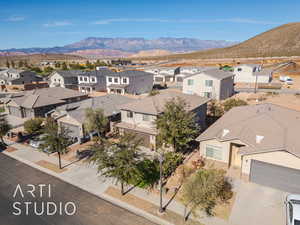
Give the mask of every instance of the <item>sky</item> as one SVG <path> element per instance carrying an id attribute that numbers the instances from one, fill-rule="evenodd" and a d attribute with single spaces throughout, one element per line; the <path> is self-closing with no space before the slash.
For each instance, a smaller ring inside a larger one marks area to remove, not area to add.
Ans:
<path id="1" fill-rule="evenodd" d="M 300 21 L 300 0 L 294 0 L 198 0 L 129 0 L 74 0 L 70 1 L 64 0 L 0 0 L 0 49 L 61 46 L 82 40 L 88 37 L 142 37 L 148 39 L 163 37 L 181 37 L 196 38 L 204 40 L 219 40 L 242 41 L 267 30 L 286 23 Z"/>

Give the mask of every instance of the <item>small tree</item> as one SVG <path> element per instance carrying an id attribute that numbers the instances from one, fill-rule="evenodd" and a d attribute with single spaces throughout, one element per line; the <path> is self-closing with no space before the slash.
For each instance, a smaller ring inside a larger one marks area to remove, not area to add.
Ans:
<path id="1" fill-rule="evenodd" d="M 6 61 L 6 67 L 9 68 L 10 68 L 10 64 L 9 61 Z"/>
<path id="2" fill-rule="evenodd" d="M 18 63 L 18 68 L 22 68 L 24 65 L 23 61 L 21 59 Z"/>
<path id="3" fill-rule="evenodd" d="M 90 161 L 94 163 L 98 166 L 98 172 L 105 177 L 112 178 L 116 179 L 116 181 L 121 183 L 121 194 L 124 195 L 124 184 L 130 184 L 131 180 L 136 180 L 139 175 L 138 166 L 139 162 L 142 157 L 139 147 L 141 144 L 141 140 L 136 138 L 136 136 L 130 134 L 126 134 L 121 137 L 119 142 L 116 144 L 111 144 L 107 139 L 101 139 L 101 141 L 94 144 L 92 148 L 95 152 Z"/>
<path id="4" fill-rule="evenodd" d="M 64 70 L 68 70 L 68 66 L 67 66 L 66 62 L 63 62 L 61 65 L 61 69 Z"/>
<path id="5" fill-rule="evenodd" d="M 12 68 L 15 68 L 15 62 L 13 61 L 12 60 L 10 64 Z"/>
<path id="6" fill-rule="evenodd" d="M 85 123 L 85 127 L 88 132 L 93 132 L 93 131 L 97 132 L 99 138 L 100 137 L 104 137 L 107 130 L 109 121 L 107 117 L 104 115 L 104 111 L 101 109 L 93 109 L 89 108 L 87 109 L 86 110 L 86 114 L 85 112 L 86 118 Z"/>
<path id="7" fill-rule="evenodd" d="M 4 115 L 0 115 L 0 139 L 2 143 L 2 144 L 6 144 L 5 143 L 3 139 L 4 136 L 8 133 L 11 128 L 11 127 L 6 119 Z"/>
<path id="8" fill-rule="evenodd" d="M 45 149 L 45 148 L 49 149 L 49 151 L 53 153 L 56 152 L 58 153 L 59 164 L 59 168 L 62 169 L 61 160 L 61 154 L 65 154 L 70 143 L 69 130 L 62 126 L 59 128 L 57 123 L 51 118 L 48 118 L 44 128 L 44 135 L 41 139 L 42 143 L 40 147 L 40 149 Z"/>
<path id="9" fill-rule="evenodd" d="M 226 100 L 223 104 L 224 110 L 226 112 L 233 108 L 233 107 L 242 106 L 248 105 L 246 101 L 239 99 L 230 99 Z"/>
<path id="10" fill-rule="evenodd" d="M 52 67 L 48 66 L 44 68 L 44 73 L 50 74 L 49 73 L 53 72 L 54 69 Z"/>
<path id="11" fill-rule="evenodd" d="M 29 134 L 35 134 L 42 130 L 42 125 L 43 119 L 41 118 L 35 118 L 25 121 L 24 126 L 24 130 Z"/>
<path id="12" fill-rule="evenodd" d="M 201 169 L 190 177 L 186 181 L 183 186 L 181 200 L 185 206 L 190 208 L 190 213 L 184 215 L 186 220 L 191 212 L 197 217 L 197 210 L 203 210 L 209 215 L 213 215 L 213 209 L 218 202 L 224 202 L 228 200 L 232 197 L 231 184 L 225 179 L 225 170 L 211 169 Z"/>
<path id="13" fill-rule="evenodd" d="M 177 98 L 178 99 L 173 99 L 165 104 L 165 108 L 163 113 L 156 119 L 156 125 L 159 132 L 157 137 L 158 145 L 160 146 L 164 144 L 169 145 L 173 147 L 175 151 L 177 151 L 187 146 L 189 142 L 193 140 L 199 132 L 199 128 L 196 123 L 194 117 L 195 119 L 194 113 L 186 111 L 187 104 L 183 99 Z"/>
<path id="14" fill-rule="evenodd" d="M 217 103 L 217 101 L 216 100 L 212 100 L 208 106 L 208 110 L 211 116 L 216 117 L 220 117 L 224 114 L 224 110 L 221 104 Z"/>

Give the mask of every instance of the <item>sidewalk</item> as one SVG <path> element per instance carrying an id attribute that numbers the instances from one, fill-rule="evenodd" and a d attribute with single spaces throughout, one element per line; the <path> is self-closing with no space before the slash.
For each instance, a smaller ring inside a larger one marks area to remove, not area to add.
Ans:
<path id="1" fill-rule="evenodd" d="M 48 155 L 38 151 L 29 146 L 17 143 L 13 143 L 7 140 L 6 141 L 9 145 L 17 149 L 16 151 L 4 151 L 3 153 L 20 161 L 71 184 L 111 202 L 129 210 L 150 220 L 158 224 L 183 224 L 183 220 L 184 206 L 174 200 L 167 206 L 167 214 L 172 213 L 178 217 L 175 223 L 169 219 L 167 220 L 163 219 L 169 217 L 166 215 L 159 215 L 155 212 L 149 213 L 148 211 L 142 210 L 143 206 L 141 204 L 149 205 L 158 209 L 159 203 L 159 196 L 146 190 L 137 187 L 131 190 L 127 195 L 133 197 L 135 201 L 130 204 L 122 199 L 123 196 L 121 197 L 112 196 L 108 190 L 118 189 L 113 180 L 102 177 L 98 175 L 96 166 L 87 163 L 77 162 L 72 163 L 66 160 L 62 160 L 63 171 L 52 169 L 45 164 L 55 165 L 55 169 L 56 169 L 58 162 L 56 155 Z M 200 224 L 208 224 L 223 225 L 228 224 L 227 222 L 217 218 L 213 217 L 207 219 L 201 219 Z M 192 218 L 187 224 L 194 224 L 196 218 Z M 168 203 L 169 199 L 163 199 L 164 204 Z"/>
<path id="2" fill-rule="evenodd" d="M 217 217 L 208 217 L 199 213 L 200 217 L 194 218 L 191 215 L 187 222 L 183 222 L 184 207 L 182 204 L 173 199 L 167 207 L 167 213 L 163 215 L 159 215 L 157 212 L 159 204 L 159 195 L 140 188 L 136 187 L 129 191 L 124 197 L 119 194 L 119 188 L 112 179 L 105 178 L 98 175 L 96 166 L 90 164 L 79 162 L 71 162 L 66 160 L 62 160 L 62 165 L 65 170 L 57 170 L 58 158 L 54 155 L 48 155 L 38 151 L 29 146 L 10 142 L 6 139 L 6 143 L 10 143 L 10 147 L 18 149 L 14 151 L 4 151 L 3 153 L 20 161 L 71 184 L 124 208 L 134 213 L 142 216 L 157 224 L 174 224 L 178 225 L 183 224 L 190 225 L 195 224 L 208 225 L 212 224 L 217 225 L 222 225 L 237 224 L 229 220 L 224 220 Z M 163 198 L 163 204 L 166 205 L 168 203 L 169 199 Z"/>

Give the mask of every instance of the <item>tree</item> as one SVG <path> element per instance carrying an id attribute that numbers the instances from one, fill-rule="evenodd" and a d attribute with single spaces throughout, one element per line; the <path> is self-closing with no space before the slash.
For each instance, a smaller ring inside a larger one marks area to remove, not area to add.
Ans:
<path id="1" fill-rule="evenodd" d="M 41 143 L 40 149 L 48 149 L 51 153 L 57 152 L 58 154 L 59 164 L 59 168 L 62 169 L 61 162 L 61 154 L 65 154 L 70 143 L 69 130 L 62 126 L 59 128 L 57 123 L 51 118 L 48 118 L 46 122 L 44 129 L 44 134 L 41 139 L 42 145 Z"/>
<path id="2" fill-rule="evenodd" d="M 22 68 L 24 65 L 23 61 L 21 59 L 18 63 L 18 68 Z"/>
<path id="3" fill-rule="evenodd" d="M 208 110 L 211 116 L 216 117 L 220 117 L 224 114 L 224 110 L 221 104 L 218 104 L 216 100 L 212 100 L 208 106 Z"/>
<path id="4" fill-rule="evenodd" d="M 61 65 L 62 70 L 68 70 L 68 66 L 67 66 L 66 62 L 63 62 Z"/>
<path id="5" fill-rule="evenodd" d="M 15 64 L 14 61 L 10 61 L 12 62 L 10 63 L 12 68 L 15 68 Z"/>
<path id="6" fill-rule="evenodd" d="M 4 136 L 8 133 L 11 128 L 11 127 L 6 119 L 4 115 L 0 115 L 0 139 L 2 143 L 2 144 L 6 144 L 5 143 L 3 139 Z"/>
<path id="7" fill-rule="evenodd" d="M 48 66 L 44 68 L 44 73 L 46 73 L 50 74 L 54 69 L 52 67 Z"/>
<path id="8" fill-rule="evenodd" d="M 6 61 L 6 67 L 9 68 L 10 68 L 10 64 L 9 61 Z"/>
<path id="9" fill-rule="evenodd" d="M 29 134 L 35 134 L 42 130 L 42 125 L 43 119 L 41 118 L 35 118 L 25 121 L 24 126 L 24 130 Z"/>
<path id="10" fill-rule="evenodd" d="M 43 71 L 38 67 L 31 67 L 31 69 L 30 70 L 37 73 L 42 73 Z"/>
<path id="11" fill-rule="evenodd" d="M 165 108 L 162 114 L 158 116 L 155 122 L 158 130 L 158 137 L 157 135 L 158 146 L 167 145 L 171 145 L 175 151 L 181 150 L 183 148 L 187 146 L 189 142 L 193 140 L 196 136 L 198 134 L 199 128 L 195 121 L 195 117 L 194 113 L 186 111 L 187 105 L 185 101 L 179 98 L 174 98 L 165 104 Z"/>
<path id="12" fill-rule="evenodd" d="M 108 118 L 104 115 L 104 111 L 101 109 L 95 109 L 87 108 L 85 114 L 86 118 L 85 123 L 85 127 L 88 132 L 93 132 L 93 131 L 97 132 L 99 138 L 100 137 L 104 137 L 106 132 L 108 128 L 108 124 L 109 122 Z"/>
<path id="13" fill-rule="evenodd" d="M 224 110 L 226 112 L 233 108 L 233 107 L 242 106 L 248 105 L 246 101 L 239 99 L 230 99 L 226 100 L 223 104 Z"/>
<path id="14" fill-rule="evenodd" d="M 203 210 L 209 215 L 213 215 L 213 209 L 217 203 L 221 202 L 225 202 L 231 198 L 233 193 L 232 193 L 230 184 L 225 177 L 226 171 L 212 168 L 210 169 L 202 169 L 197 172 L 188 178 L 183 185 L 181 199 L 186 208 L 189 207 L 190 211 L 185 217 L 186 220 L 191 212 L 197 217 L 197 210 Z"/>
<path id="15" fill-rule="evenodd" d="M 55 64 L 55 68 L 60 68 L 61 66 L 60 62 L 56 62 Z"/>
<path id="16" fill-rule="evenodd" d="M 141 139 L 138 139 L 135 135 L 126 133 L 120 138 L 119 142 L 114 144 L 110 143 L 107 139 L 102 138 L 100 142 L 96 142 L 92 147 L 94 153 L 91 159 L 91 162 L 96 164 L 98 168 L 98 173 L 108 178 L 112 178 L 116 179 L 117 183 L 121 182 L 121 194 L 124 195 L 124 184 L 130 184 L 134 180 L 136 180 L 139 175 L 138 169 L 138 165 L 141 160 L 143 156 L 140 152 Z"/>

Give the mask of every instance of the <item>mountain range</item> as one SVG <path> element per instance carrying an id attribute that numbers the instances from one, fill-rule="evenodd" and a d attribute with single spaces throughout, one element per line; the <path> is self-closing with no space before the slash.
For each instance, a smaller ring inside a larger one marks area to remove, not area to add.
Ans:
<path id="1" fill-rule="evenodd" d="M 90 55 L 114 57 L 128 56 L 137 54 L 141 51 L 161 52 L 152 50 L 158 50 L 167 51 L 171 53 L 187 52 L 201 50 L 227 47 L 236 44 L 236 42 L 221 40 L 203 40 L 192 38 L 165 38 L 151 39 L 151 40 L 143 38 L 112 38 L 90 37 L 83 40 L 60 47 L 38 48 L 26 48 L 18 49 L 14 48 L 10 49 L 0 50 L 0 55 L 15 55 L 38 54 L 40 53 L 45 54 L 55 54 L 59 53 L 66 54 L 73 54 L 86 56 Z"/>

